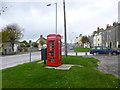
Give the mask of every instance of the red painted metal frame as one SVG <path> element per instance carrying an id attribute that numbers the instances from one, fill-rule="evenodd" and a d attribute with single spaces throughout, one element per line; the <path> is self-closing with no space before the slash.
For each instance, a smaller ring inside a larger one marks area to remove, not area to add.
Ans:
<path id="1" fill-rule="evenodd" d="M 51 34 L 47 36 L 47 65 L 52 66 L 58 66 L 62 64 L 62 45 L 61 36 L 58 34 Z"/>

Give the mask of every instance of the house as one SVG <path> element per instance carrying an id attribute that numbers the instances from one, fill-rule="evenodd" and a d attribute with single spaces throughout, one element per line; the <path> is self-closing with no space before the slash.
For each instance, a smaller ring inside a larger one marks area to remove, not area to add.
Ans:
<path id="1" fill-rule="evenodd" d="M 3 52 L 1 53 L 5 55 L 10 54 L 14 52 L 17 52 L 18 48 L 18 44 L 16 44 L 18 43 L 14 44 L 14 48 L 13 46 L 14 50 L 13 52 L 11 42 L 4 42 L 6 43 L 1 43 L 0 48 L 1 46 L 1 51 L 0 52 Z"/>
<path id="2" fill-rule="evenodd" d="M 103 38 L 102 39 L 103 35 L 103 29 L 101 29 L 98 27 L 96 32 L 94 32 L 92 36 L 93 36 L 93 46 L 102 46 L 103 44 L 102 40 Z"/>
<path id="3" fill-rule="evenodd" d="M 76 47 L 82 46 L 82 40 L 81 42 L 82 38 L 82 34 L 80 34 L 78 38 L 77 36 L 75 40 L 74 41 L 74 42 L 76 45 Z"/>
<path id="4" fill-rule="evenodd" d="M 120 48 L 120 23 L 116 22 L 114 22 L 112 26 L 108 24 L 107 25 L 105 31 L 102 27 L 101 29 L 97 28 L 97 31 L 94 31 L 90 38 L 91 45 L 94 46 L 104 46 L 112 48 Z"/>
<path id="5" fill-rule="evenodd" d="M 7 43 L 2 43 L 2 52 L 4 55 L 12 53 L 12 46 L 10 42 L 5 42 Z"/>
<path id="6" fill-rule="evenodd" d="M 119 41 L 120 36 L 119 38 L 120 32 L 120 23 L 116 22 L 115 23 L 114 21 L 113 26 L 109 26 L 107 25 L 105 32 L 105 36 L 103 37 L 106 37 L 106 46 L 105 44 L 106 47 L 115 48 L 120 48 L 119 46 L 120 44 L 120 39 Z"/>
<path id="7" fill-rule="evenodd" d="M 38 43 L 38 50 L 42 50 L 40 49 L 44 47 L 45 49 L 46 46 L 46 40 L 41 34 L 39 38 L 36 42 Z"/>
<path id="8" fill-rule="evenodd" d="M 93 46 L 93 39 L 94 35 L 93 34 L 88 36 L 90 44 L 90 47 Z"/>
<path id="9" fill-rule="evenodd" d="M 20 47 L 19 43 L 15 43 L 14 46 L 14 52 L 17 52 L 18 50 L 19 45 Z"/>

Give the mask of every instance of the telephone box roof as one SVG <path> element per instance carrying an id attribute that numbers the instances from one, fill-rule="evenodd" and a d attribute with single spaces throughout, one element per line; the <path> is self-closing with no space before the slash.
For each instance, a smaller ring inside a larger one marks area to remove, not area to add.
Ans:
<path id="1" fill-rule="evenodd" d="M 46 37 L 50 37 L 55 36 L 61 37 L 61 35 L 57 34 L 50 34 Z"/>

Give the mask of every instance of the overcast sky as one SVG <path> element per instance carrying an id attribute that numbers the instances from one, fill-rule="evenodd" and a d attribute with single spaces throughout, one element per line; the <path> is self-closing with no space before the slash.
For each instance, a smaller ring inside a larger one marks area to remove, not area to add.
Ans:
<path id="1" fill-rule="evenodd" d="M 5 1 L 1 3 L 0 1 L 0 5 L 7 7 L 6 12 L 2 13 L 2 14 L 0 17 L 0 29 L 4 27 L 9 24 L 16 23 L 22 28 L 24 28 L 24 37 L 21 39 L 24 40 L 30 40 L 28 39 L 34 40 L 34 41 L 38 39 L 41 34 L 45 37 L 49 34 L 55 33 L 55 13 L 56 15 L 55 8 L 55 4 L 52 4 L 50 7 L 46 6 L 47 4 L 52 3 L 56 3 L 57 1 L 58 6 L 57 11 L 58 9 L 58 23 L 57 21 L 58 29 L 58 34 L 64 35 L 64 31 L 63 5 L 62 0 L 3 0 L 1 1 Z M 105 28 L 107 24 L 111 24 L 111 26 L 114 21 L 118 21 L 118 1 L 120 0 L 66 0 L 66 11 L 67 31 L 67 38 L 68 42 L 72 42 L 75 37 L 75 36 L 79 36 L 79 34 L 87 35 L 91 35 L 93 31 L 97 29 L 97 27 L 104 28 Z"/>

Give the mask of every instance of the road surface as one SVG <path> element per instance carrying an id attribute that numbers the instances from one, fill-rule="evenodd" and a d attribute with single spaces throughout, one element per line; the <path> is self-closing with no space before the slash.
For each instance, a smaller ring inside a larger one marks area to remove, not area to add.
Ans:
<path id="1" fill-rule="evenodd" d="M 2 57 L 0 57 L 1 59 L 0 59 L 0 62 L 2 62 L 2 65 L 0 65 L 0 66 L 2 66 L 2 67 L 0 67 L 0 69 L 5 69 L 5 68 L 9 68 L 10 67 L 16 66 L 17 65 L 25 63 L 30 62 L 30 54 L 29 53 L 26 53 L 27 54 L 11 55 L 11 56 L 2 56 Z M 32 55 L 31 55 L 32 56 L 31 59 L 32 61 L 41 60 L 41 52 L 32 52 Z M 72 51 L 70 51 L 68 52 L 68 55 L 76 55 L 76 53 Z M 82 52 L 78 53 L 78 56 L 80 56 L 80 55 L 85 55 L 85 53 Z M 62 52 L 62 55 L 64 55 L 64 52 Z M 1 64 L 1 63 L 0 64 Z"/>
<path id="2" fill-rule="evenodd" d="M 89 56 L 87 57 L 92 57 L 97 59 L 101 61 L 98 63 L 98 70 L 99 70 L 103 72 L 110 73 L 118 77 L 119 79 L 120 77 L 120 68 L 119 70 L 120 60 L 119 62 L 120 58 L 120 55 L 114 55 L 110 56 L 106 55 L 100 55 L 96 56 Z"/>
<path id="3" fill-rule="evenodd" d="M 24 54 L 14 55 L 6 56 L 2 56 L 0 60 L 2 60 L 0 62 L 2 62 L 2 66 L 1 69 L 3 69 L 14 66 L 25 63 L 30 62 L 30 54 L 28 53 Z M 32 58 L 31 56 L 31 61 L 34 61 L 42 59 L 41 58 L 41 53 L 39 52 L 35 52 L 31 53 Z"/>

